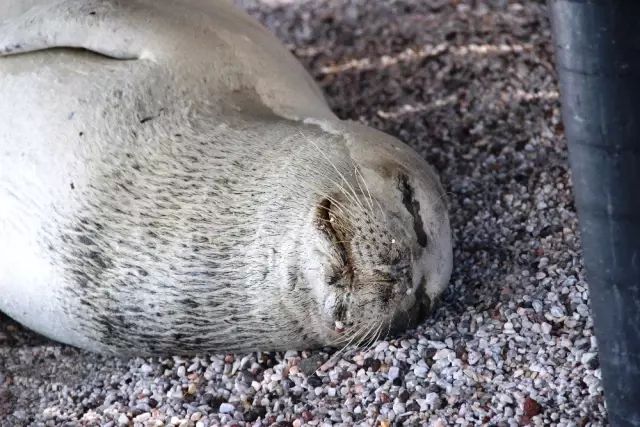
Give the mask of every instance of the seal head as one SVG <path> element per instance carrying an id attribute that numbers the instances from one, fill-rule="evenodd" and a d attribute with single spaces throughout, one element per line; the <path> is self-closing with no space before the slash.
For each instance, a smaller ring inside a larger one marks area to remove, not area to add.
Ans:
<path id="1" fill-rule="evenodd" d="M 355 123 L 343 123 L 340 127 L 349 150 L 352 167 L 342 172 L 335 168 L 333 191 L 319 198 L 309 225 L 310 233 L 314 234 L 306 245 L 302 245 L 304 264 L 296 267 L 307 281 L 320 311 L 310 317 L 319 324 L 317 332 L 328 331 L 321 342 L 362 343 L 415 326 L 425 318 L 448 283 L 452 267 L 452 241 L 444 191 L 432 169 L 405 145 L 388 135 Z"/>

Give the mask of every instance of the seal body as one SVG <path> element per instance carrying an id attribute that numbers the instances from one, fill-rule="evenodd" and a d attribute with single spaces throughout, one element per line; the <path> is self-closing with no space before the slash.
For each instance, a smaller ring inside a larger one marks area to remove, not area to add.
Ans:
<path id="1" fill-rule="evenodd" d="M 357 123 L 341 121 L 333 114 L 311 76 L 266 28 L 224 0 L 83 0 L 31 1 L 20 7 L 17 2 L 0 2 L 0 137 L 0 309 L 29 328 L 58 341 L 92 351 L 122 355 L 298 349 L 361 343 L 420 322 L 449 281 L 452 259 L 452 240 L 443 189 L 430 166 L 405 144 L 388 135 Z"/>

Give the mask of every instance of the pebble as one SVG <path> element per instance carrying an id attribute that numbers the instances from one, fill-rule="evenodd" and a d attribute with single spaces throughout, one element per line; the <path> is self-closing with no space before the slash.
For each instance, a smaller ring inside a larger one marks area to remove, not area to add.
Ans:
<path id="1" fill-rule="evenodd" d="M 563 317 L 566 315 L 565 310 L 563 307 L 557 305 L 552 307 L 551 307 L 550 311 L 551 315 L 557 318 Z"/>
<path id="2" fill-rule="evenodd" d="M 389 343 L 385 341 L 382 341 L 376 346 L 374 352 L 377 353 L 381 352 L 385 350 L 389 347 Z"/>
<path id="3" fill-rule="evenodd" d="M 120 414 L 118 418 L 118 423 L 120 426 L 124 426 L 128 425 L 130 421 L 128 417 L 124 414 Z"/>
<path id="4" fill-rule="evenodd" d="M 394 380 L 399 377 L 400 371 L 398 367 L 392 366 L 394 367 L 389 368 L 388 374 L 387 375 L 389 380 Z"/>
<path id="5" fill-rule="evenodd" d="M 151 418 L 151 414 L 149 413 L 143 413 L 134 418 L 134 421 L 137 422 L 143 423 L 147 421 Z"/>
<path id="6" fill-rule="evenodd" d="M 416 366 L 415 366 L 413 370 L 415 375 L 420 378 L 425 378 L 427 374 L 428 370 L 428 368 L 424 366 L 418 366 L 420 365 Z"/>
<path id="7" fill-rule="evenodd" d="M 597 353 L 589 352 L 585 353 L 584 353 L 581 358 L 581 364 L 585 365 L 587 364 L 597 356 Z"/>
<path id="8" fill-rule="evenodd" d="M 234 411 L 234 406 L 228 403 L 223 403 L 220 405 L 219 412 L 222 413 L 230 413 Z"/>
<path id="9" fill-rule="evenodd" d="M 143 364 L 140 368 L 141 372 L 145 373 L 146 374 L 153 372 L 153 368 L 148 364 Z"/>

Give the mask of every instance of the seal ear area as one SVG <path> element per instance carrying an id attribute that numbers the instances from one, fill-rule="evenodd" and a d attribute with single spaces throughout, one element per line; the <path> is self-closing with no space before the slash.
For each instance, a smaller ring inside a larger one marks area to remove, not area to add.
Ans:
<path id="1" fill-rule="evenodd" d="M 402 196 L 402 202 L 406 210 L 410 213 L 413 218 L 413 228 L 416 235 L 418 244 L 425 249 L 428 243 L 428 237 L 424 229 L 423 219 L 420 214 L 420 203 L 415 197 L 415 192 L 407 175 L 403 173 L 399 173 L 397 178 L 398 182 L 398 188 Z"/>
<path id="2" fill-rule="evenodd" d="M 142 59 L 146 53 L 134 28 L 127 24 L 123 18 L 123 7 L 118 8 L 113 1 L 103 0 L 58 0 L 53 2 L 32 7 L 24 13 L 0 23 L 0 57 L 56 48 L 73 48 L 84 49 L 113 59 L 122 60 Z"/>

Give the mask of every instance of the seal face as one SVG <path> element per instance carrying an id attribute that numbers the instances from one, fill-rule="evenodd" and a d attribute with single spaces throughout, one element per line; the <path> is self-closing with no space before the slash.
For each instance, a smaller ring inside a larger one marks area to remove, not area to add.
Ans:
<path id="1" fill-rule="evenodd" d="M 0 27 L 0 205 L 0 309 L 21 323 L 53 339 L 93 351 L 130 355 L 149 355 L 223 351 L 283 350 L 364 343 L 420 323 L 450 279 L 452 258 L 452 240 L 444 192 L 432 168 L 411 149 L 393 137 L 356 123 L 342 121 L 334 116 L 311 77 L 265 28 L 224 1 L 185 0 L 178 5 L 165 0 L 56 0 L 8 16 Z"/>

